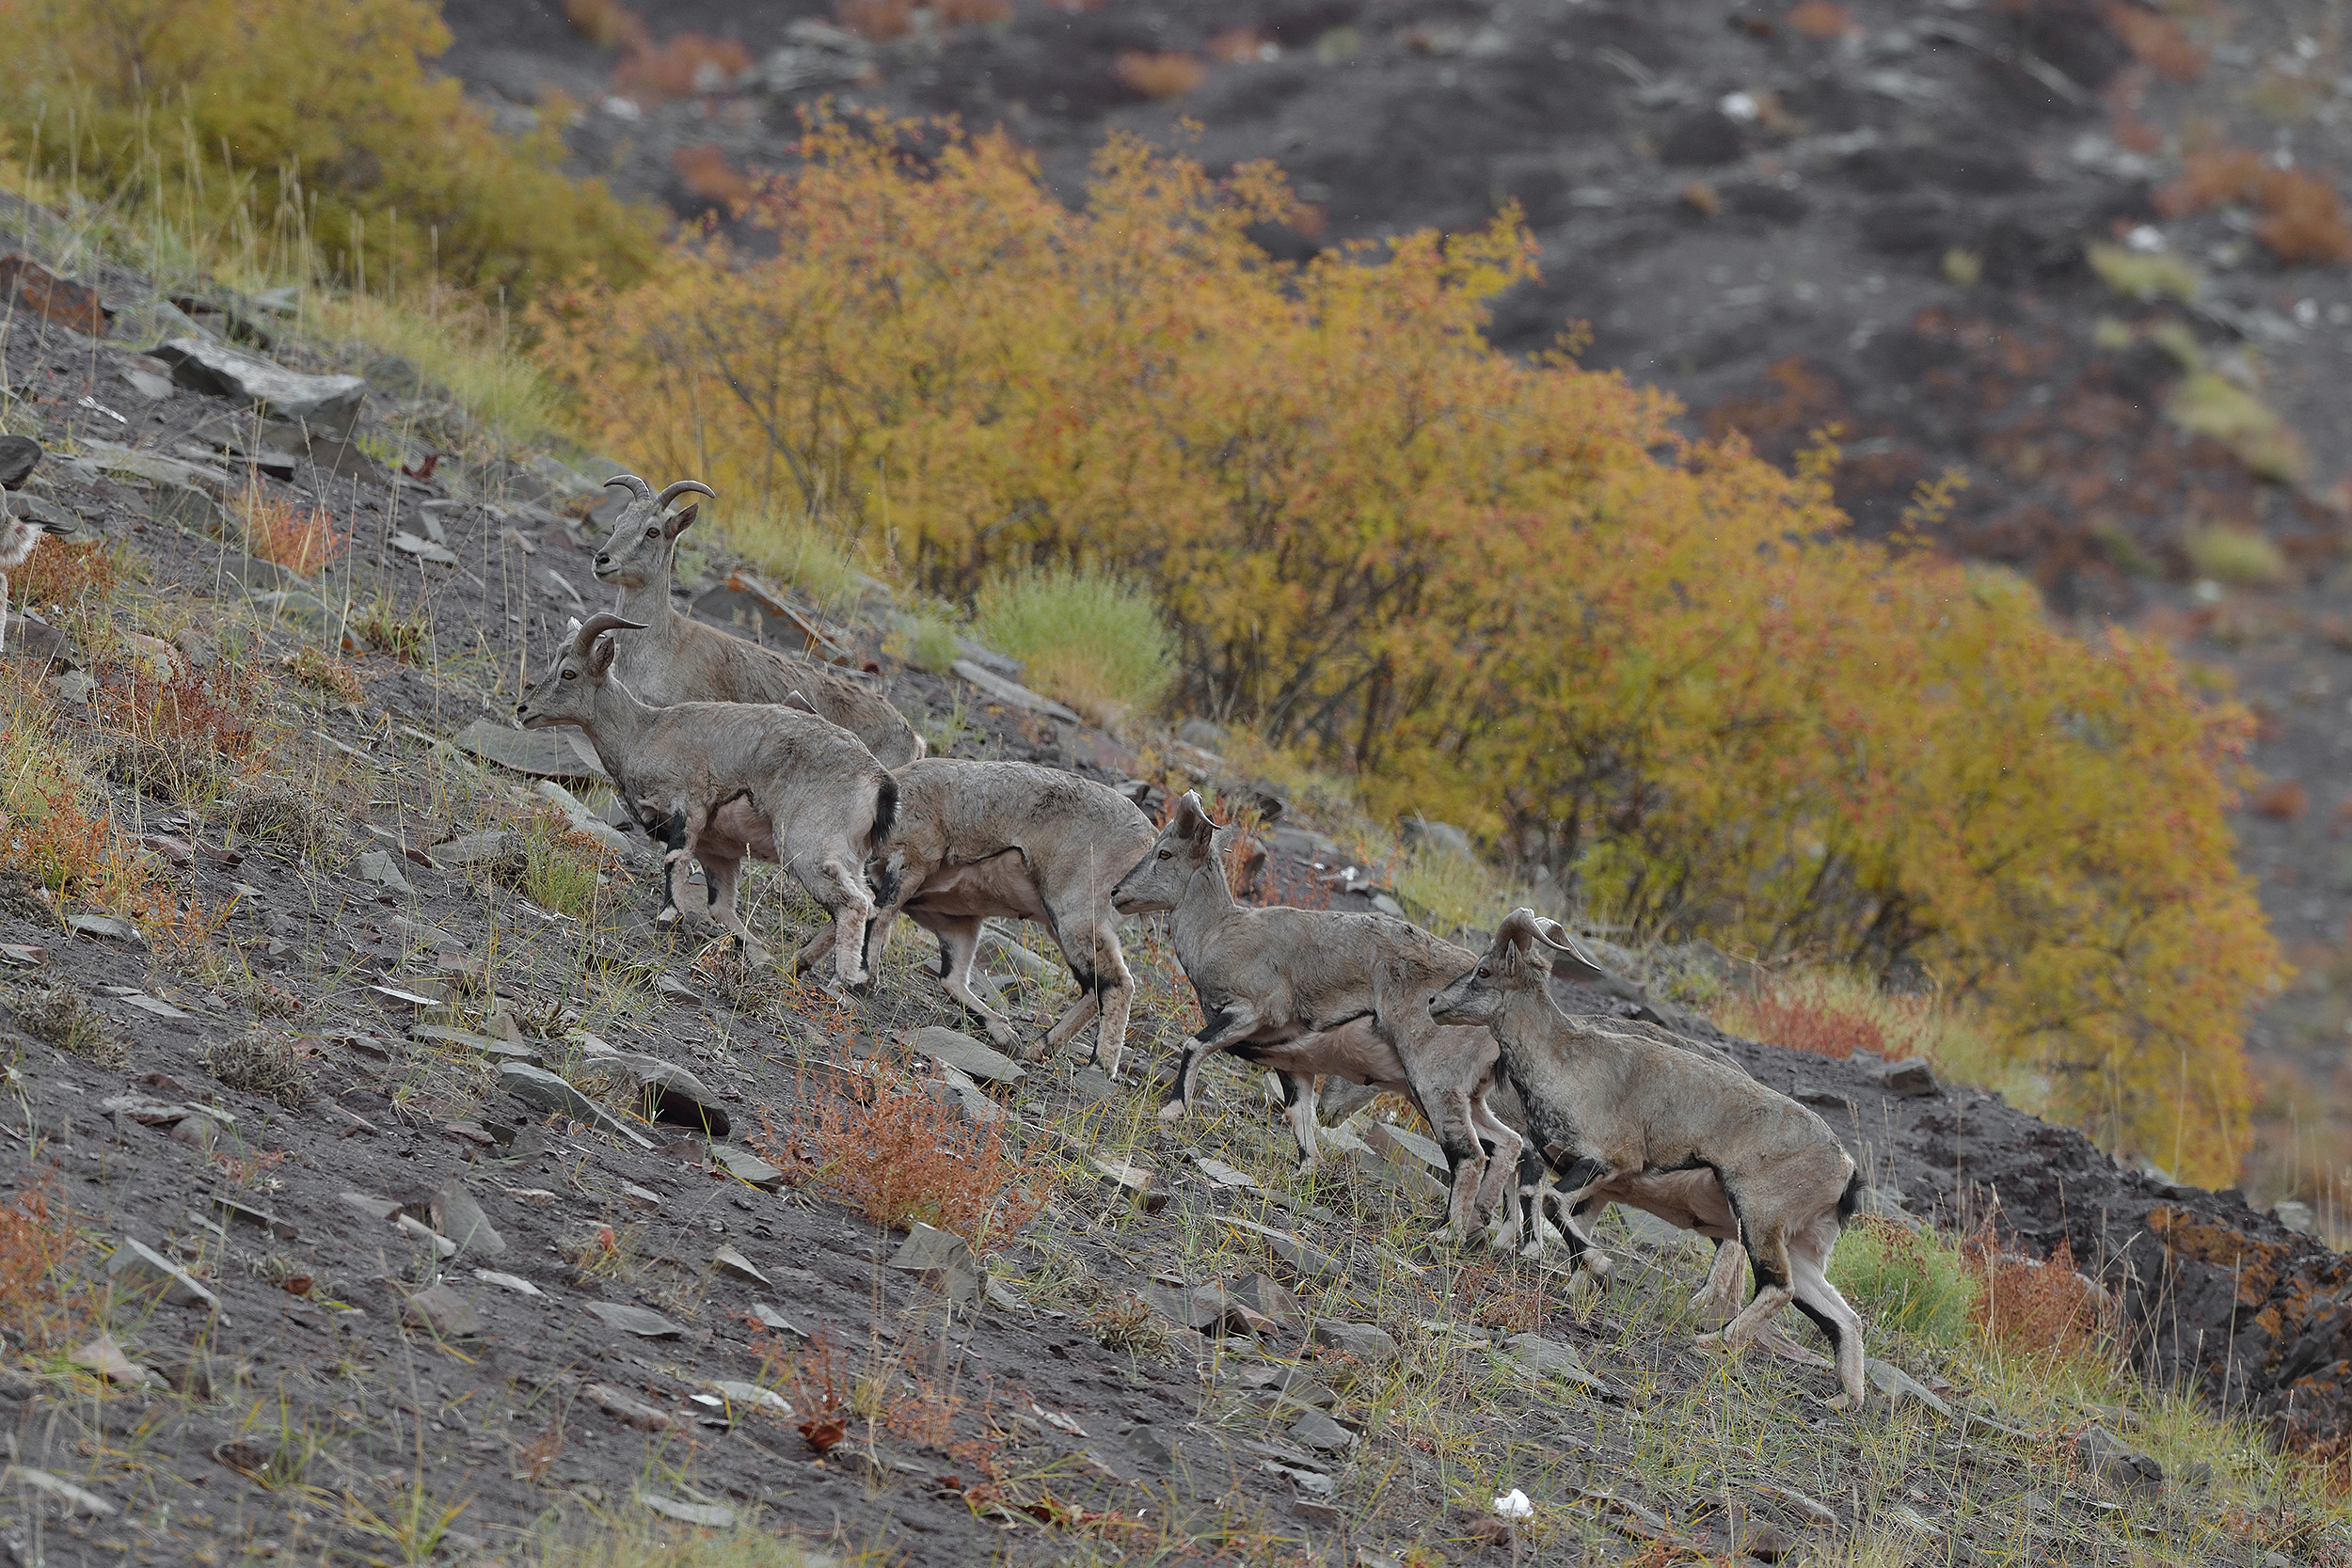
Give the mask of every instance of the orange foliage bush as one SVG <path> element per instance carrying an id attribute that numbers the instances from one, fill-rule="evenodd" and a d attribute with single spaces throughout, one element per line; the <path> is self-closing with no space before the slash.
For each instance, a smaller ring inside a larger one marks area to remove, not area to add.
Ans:
<path id="1" fill-rule="evenodd" d="M 1836 1008 L 1811 998 L 1767 994 L 1747 1000 L 1718 1014 L 1728 1028 L 1760 1041 L 1838 1059 L 1848 1059 L 1857 1049 L 1883 1054 L 1887 1041 L 1884 1030 L 1871 1018 Z"/>
<path id="2" fill-rule="evenodd" d="M 1834 0 L 1802 0 L 1786 15 L 1786 24 L 1790 29 L 1809 38 L 1825 40 L 1836 39 L 1856 30 L 1851 15 Z"/>
<path id="3" fill-rule="evenodd" d="M 2251 808 L 2258 815 L 2274 820 L 2292 821 L 2299 819 L 2308 809 L 2309 801 L 2308 792 L 2300 783 L 2287 779 L 2273 784 L 2257 793 L 2252 800 Z"/>
<path id="4" fill-rule="evenodd" d="M 831 1099 L 820 1104 L 810 1133 L 825 1184 L 876 1223 L 899 1228 L 915 1220 L 956 1233 L 977 1250 L 1014 1232 L 1041 1212 L 1052 1192 L 1051 1168 L 1025 1161 L 995 1125 L 974 1126 L 956 1108 L 934 1098 L 918 1084 L 900 1080 L 881 1082 L 870 1103 Z"/>
<path id="5" fill-rule="evenodd" d="M 757 204 L 778 250 L 756 261 L 706 242 L 680 245 L 644 285 L 564 291 L 538 312 L 548 367 L 575 396 L 594 444 L 625 442 L 651 466 L 699 472 L 740 505 L 821 509 L 845 544 L 922 593 L 964 599 L 986 575 L 1034 562 L 1096 562 L 1153 583 L 1183 642 L 1182 708 L 1232 715 L 1273 744 L 1355 777 L 1372 811 L 1452 819 L 1646 938 L 1694 936 L 1874 971 L 1912 959 L 2055 1079 L 2066 1106 L 2105 1137 L 2217 1180 L 2233 1171 L 2248 1102 L 2241 1028 L 2280 967 L 2226 825 L 2249 726 L 2243 709 L 2200 697 L 2162 642 L 2112 627 L 2086 642 L 2052 626 L 2033 588 L 2010 575 L 1852 539 L 1829 498 L 1827 451 L 1780 472 L 1736 437 L 1691 439 L 1671 399 L 1554 356 L 1501 356 L 1482 337 L 1490 300 L 1534 275 L 1534 240 L 1509 215 L 1482 231 L 1353 245 L 1295 265 L 1271 261 L 1248 233 L 1295 209 L 1276 171 L 1248 166 L 1223 179 L 1121 138 L 1099 152 L 1088 202 L 1065 206 L 1009 140 L 948 134 L 918 163 L 899 156 L 919 127 L 818 121 L 800 172 Z"/>
<path id="6" fill-rule="evenodd" d="M 2201 76 L 2207 65 L 2207 51 L 2192 41 L 2177 18 L 2118 0 L 2111 0 L 2102 8 L 2102 18 L 2139 62 L 2160 76 L 2177 82 L 2192 82 Z"/>
<path id="7" fill-rule="evenodd" d="M 727 89 L 753 65 L 751 55 L 741 41 L 686 31 L 659 45 L 646 44 L 632 48 L 613 72 L 613 85 L 617 91 L 645 99 L 714 93 Z"/>
<path id="8" fill-rule="evenodd" d="M 949 26 L 973 24 L 991 25 L 1009 22 L 1015 12 L 1010 0 L 937 0 L 933 10 L 941 24 Z"/>
<path id="9" fill-rule="evenodd" d="M 2154 194 L 2154 203 L 2163 214 L 2179 216 L 2226 202 L 2258 207 L 2265 215 L 2256 223 L 2255 235 L 2282 261 L 2293 264 L 2352 261 L 2352 225 L 2347 225 L 2337 191 L 2325 177 L 2303 169 L 2278 169 L 2260 154 L 2245 148 L 2225 148 L 2189 155 L 2180 177 Z"/>
<path id="10" fill-rule="evenodd" d="M 1211 38 L 1206 46 L 1211 56 L 1227 64 L 1243 64 L 1258 62 L 1263 56 L 1268 42 L 1256 28 L 1245 26 L 1225 31 Z"/>
<path id="11" fill-rule="evenodd" d="M 755 181 L 730 165 L 723 150 L 713 144 L 702 143 L 680 148 L 673 155 L 673 166 L 692 194 L 732 209 L 748 203 L 758 188 Z"/>
<path id="12" fill-rule="evenodd" d="M 835 21 L 845 29 L 875 42 L 888 42 L 907 36 L 914 28 L 912 0 L 837 0 L 834 9 Z"/>
<path id="13" fill-rule="evenodd" d="M 53 540 L 45 543 L 22 565 L 8 571 L 9 598 L 18 605 L 41 607 L 73 606 L 103 601 L 112 595 L 123 578 L 123 562 L 118 551 L 99 543 L 79 544 Z"/>
<path id="14" fill-rule="evenodd" d="M 1990 1338 L 2014 1349 L 2056 1356 L 2080 1355 L 2110 1345 L 2120 1321 L 2120 1305 L 2110 1293 L 2079 1272 L 2068 1241 L 2063 1240 L 2048 1259 L 2034 1259 L 2002 1252 L 1986 1233 L 1963 1243 L 1963 1258 L 1981 1287 L 1972 1312 Z"/>
<path id="15" fill-rule="evenodd" d="M 305 577 L 312 577 L 330 562 L 340 558 L 350 545 L 350 533 L 335 529 L 331 515 L 322 508 L 305 507 L 283 496 L 254 493 L 246 495 L 239 509 L 246 545 L 253 555 Z"/>
<path id="16" fill-rule="evenodd" d="M 576 32 L 601 47 L 636 51 L 650 48 L 650 38 L 640 16 L 616 0 L 564 0 L 564 16 Z"/>
<path id="17" fill-rule="evenodd" d="M 42 1349 L 70 1340 L 82 1325 L 59 1273 L 81 1243 L 54 1172 L 39 1172 L 10 1202 L 0 1206 L 0 1327 L 21 1343 Z"/>
<path id="18" fill-rule="evenodd" d="M 1113 63 L 1113 76 L 1131 89 L 1153 100 L 1180 97 L 1196 89 L 1205 78 L 1206 69 L 1199 57 L 1188 53 L 1122 51 Z"/>

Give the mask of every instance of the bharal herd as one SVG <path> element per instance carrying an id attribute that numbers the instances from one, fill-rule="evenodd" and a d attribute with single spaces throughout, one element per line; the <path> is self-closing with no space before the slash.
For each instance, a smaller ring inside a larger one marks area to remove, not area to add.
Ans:
<path id="1" fill-rule="evenodd" d="M 1163 912 L 1205 1020 L 1183 1050 L 1160 1116 L 1187 1113 L 1204 1060 L 1228 1051 L 1279 1076 L 1304 1169 L 1317 1159 L 1317 1087 L 1327 1076 L 1409 1097 L 1433 1129 L 1453 1171 L 1442 1238 L 1538 1247 L 1555 1223 L 1581 1283 L 1607 1274 L 1587 1227 L 1607 1203 L 1625 1203 L 1716 1241 L 1717 1258 L 1693 1307 L 1732 1315 L 1742 1260 L 1753 1270 L 1754 1297 L 1702 1344 L 1788 1346 L 1771 1323 L 1792 1301 L 1832 1342 L 1843 1409 L 1864 1400 L 1861 1323 L 1825 1275 L 1831 1250 L 1862 1189 L 1856 1166 L 1823 1120 L 1709 1048 L 1567 1016 L 1548 993 L 1552 973 L 1591 979 L 1603 974 L 1566 930 L 1523 908 L 1507 917 L 1482 956 L 1385 914 L 1240 905 L 1224 875 L 1219 827 L 1189 792 L 1159 829 L 1124 796 L 1079 775 L 1022 763 L 928 757 L 921 738 L 874 687 L 840 670 L 772 652 L 676 612 L 669 593 L 675 542 L 698 513 L 669 504 L 706 486 L 684 480 L 660 492 L 631 474 L 610 482 L 630 492 L 594 571 L 621 593 L 619 611 L 589 618 L 517 708 L 525 727 L 580 726 L 635 820 L 663 847 L 663 919 L 700 917 L 685 892 L 690 861 L 705 868 L 707 909 L 757 963 L 769 957 L 737 913 L 735 890 L 746 856 L 783 867 L 830 916 L 795 962 L 831 961 L 841 986 L 866 985 L 878 942 L 901 912 L 938 939 L 942 988 L 1004 1045 L 1023 1048 L 1015 1029 L 971 990 L 971 972 L 984 919 L 1031 920 L 1052 933 L 1078 986 L 1080 997 L 1025 1054 L 1041 1059 L 1098 1019 L 1094 1060 L 1117 1074 L 1135 987 L 1118 939 L 1121 917 Z"/>

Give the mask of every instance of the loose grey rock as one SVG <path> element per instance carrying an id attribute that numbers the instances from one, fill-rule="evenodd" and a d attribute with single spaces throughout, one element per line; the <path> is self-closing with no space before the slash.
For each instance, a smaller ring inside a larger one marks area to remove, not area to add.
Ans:
<path id="1" fill-rule="evenodd" d="M 720 1272 L 739 1279 L 763 1286 L 770 1286 L 771 1280 L 739 1252 L 732 1248 L 721 1247 L 714 1254 L 714 1263 Z"/>
<path id="2" fill-rule="evenodd" d="M 580 1075 L 617 1086 L 625 1085 L 640 1096 L 640 1108 L 651 1119 L 672 1125 L 698 1128 L 716 1139 L 727 1137 L 732 1124 L 720 1097 L 686 1069 L 644 1053 L 608 1050 L 590 1053 L 580 1065 Z"/>
<path id="3" fill-rule="evenodd" d="M 1344 1452 L 1357 1442 L 1357 1435 L 1320 1409 L 1310 1408 L 1289 1426 L 1291 1439 L 1308 1449 L 1329 1453 Z"/>
<path id="4" fill-rule="evenodd" d="M 591 757 L 583 758 L 561 731 L 524 731 L 513 729 L 479 719 L 451 739 L 459 750 L 532 777 L 596 781 L 606 777 Z"/>
<path id="5" fill-rule="evenodd" d="M 67 916 L 65 924 L 69 929 L 79 935 L 139 942 L 144 940 L 137 927 L 130 922 L 114 916 L 84 914 L 75 914 Z"/>
<path id="6" fill-rule="evenodd" d="M 600 1383 L 591 1383 L 581 1389 L 583 1398 L 627 1424 L 647 1431 L 663 1431 L 673 1426 L 673 1419 L 668 1414 L 646 1404 L 612 1386 Z"/>
<path id="7" fill-rule="evenodd" d="M 1327 1280 L 1339 1280 L 1346 1277 L 1346 1269 L 1339 1260 L 1291 1233 L 1233 1215 L 1221 1216 L 1224 1224 L 1262 1238 L 1276 1260 L 1297 1276 Z"/>
<path id="8" fill-rule="evenodd" d="M 755 1384 L 729 1380 L 719 1380 L 711 1383 L 710 1386 L 732 1404 L 765 1409 L 787 1418 L 793 1414 L 793 1408 L 789 1402 L 778 1393 Z"/>
<path id="9" fill-rule="evenodd" d="M 1886 1361 L 1873 1358 L 1866 1362 L 1866 1374 L 1868 1384 L 1885 1394 L 1891 1408 L 1899 1408 L 1905 1400 L 1915 1400 L 1947 1418 L 1952 1416 L 1951 1408 L 1940 1398 L 1904 1371 Z"/>
<path id="10" fill-rule="evenodd" d="M 1128 1162 L 1097 1159 L 1091 1162 L 1101 1179 L 1121 1201 L 1148 1214 L 1157 1213 L 1168 1203 L 1168 1192 L 1165 1185 L 1156 1182 L 1152 1171 Z"/>
<path id="11" fill-rule="evenodd" d="M 442 865 L 469 866 L 512 862 L 521 855 L 522 849 L 521 835 L 508 831 L 493 829 L 467 834 L 430 847 L 426 853 Z"/>
<path id="12" fill-rule="evenodd" d="M 403 895 L 413 895 L 414 890 L 400 868 L 400 863 L 386 849 L 364 850 L 358 858 L 358 870 L 361 880 Z"/>
<path id="13" fill-rule="evenodd" d="M 783 1184 L 785 1172 L 744 1149 L 727 1144 L 712 1144 L 708 1148 L 713 1161 L 734 1178 L 763 1190 L 773 1191 Z"/>
<path id="14" fill-rule="evenodd" d="M 491 1285 L 527 1296 L 546 1299 L 546 1293 L 530 1281 L 511 1274 L 477 1268 L 472 1271 L 477 1281 Z"/>
<path id="15" fill-rule="evenodd" d="M 1025 709 L 1070 725 L 1082 722 L 1079 715 L 1068 707 L 989 669 L 971 659 L 959 657 L 949 665 L 953 673 L 978 689 L 984 697 L 1006 705 Z"/>
<path id="16" fill-rule="evenodd" d="M 960 1237 L 918 1222 L 914 1225 L 908 1237 L 889 1261 L 889 1267 L 895 1271 L 912 1274 L 956 1303 L 968 1302 L 977 1294 L 982 1273 L 967 1243 Z"/>
<path id="17" fill-rule="evenodd" d="M 556 1074 L 522 1062 L 503 1061 L 499 1068 L 501 1085 L 524 1100 L 562 1113 L 646 1148 L 653 1148 L 652 1140 L 633 1130 Z"/>
<path id="18" fill-rule="evenodd" d="M 387 541 L 392 548 L 430 563 L 453 566 L 459 565 L 459 561 L 453 552 L 429 539 L 396 530 Z"/>
<path id="19" fill-rule="evenodd" d="M 752 1317 L 762 1326 L 771 1330 L 789 1334 L 803 1340 L 811 1338 L 810 1334 L 790 1321 L 771 1305 L 764 1303 L 755 1303 L 751 1310 Z"/>
<path id="20" fill-rule="evenodd" d="M 213 1198 L 212 1206 L 215 1212 L 230 1221 L 265 1230 L 276 1239 L 290 1241 L 298 1239 L 299 1231 L 295 1225 L 266 1211 L 252 1207 L 223 1196 Z"/>
<path id="21" fill-rule="evenodd" d="M 1286 1328 L 1296 1328 L 1304 1323 L 1305 1317 L 1300 1302 L 1295 1294 L 1266 1275 L 1261 1275 L 1254 1277 L 1248 1289 L 1259 1312 L 1275 1324 Z"/>
<path id="22" fill-rule="evenodd" d="M 276 419 L 300 421 L 342 438 L 350 436 L 361 407 L 367 385 L 362 377 L 344 375 L 315 376 L 294 372 L 263 358 L 198 338 L 175 338 L 151 350 L 152 356 L 171 366 L 174 379 L 181 385 L 209 395 L 228 397 L 241 405 L 261 405 Z"/>
<path id="23" fill-rule="evenodd" d="M 1919 1057 L 1883 1064 L 1878 1073 L 1879 1084 L 1887 1093 L 1903 1098 L 1918 1098 L 1937 1094 L 1939 1086 L 1928 1063 Z"/>
<path id="24" fill-rule="evenodd" d="M 1309 1336 L 1313 1342 L 1334 1348 L 1371 1366 L 1380 1366 L 1395 1360 L 1399 1348 L 1392 1337 L 1375 1325 L 1331 1319 L 1318 1319 Z"/>
<path id="25" fill-rule="evenodd" d="M 404 1325 L 426 1329 L 443 1338 L 460 1338 L 480 1335 L 483 1323 L 472 1304 L 460 1293 L 447 1285 L 436 1285 L 408 1297 L 402 1309 L 401 1320 Z"/>
<path id="26" fill-rule="evenodd" d="M 174 1305 L 198 1306 L 217 1312 L 220 1304 L 216 1296 L 180 1267 L 135 1240 L 125 1237 L 109 1259 L 106 1270 L 109 1279 L 121 1288 L 139 1294 L 159 1290 L 164 1301 Z"/>
<path id="27" fill-rule="evenodd" d="M 73 1483 L 47 1472 L 12 1465 L 0 1474 L 0 1484 L 13 1483 L 33 1489 L 67 1505 L 69 1511 L 79 1511 L 99 1517 L 110 1516 L 117 1512 L 116 1507 L 105 1499 Z"/>
<path id="28" fill-rule="evenodd" d="M 611 1328 L 641 1338 L 668 1339 L 680 1338 L 685 1332 L 683 1328 L 660 1313 L 646 1308 L 623 1304 L 588 1303 L 585 1309 Z"/>
<path id="29" fill-rule="evenodd" d="M 2093 1424 L 2074 1440 L 2074 1456 L 2082 1465 L 2105 1482 L 2125 1492 L 2146 1496 L 2161 1494 L 2165 1475 L 2159 1461 L 2128 1446 L 2104 1428 Z"/>
<path id="30" fill-rule="evenodd" d="M 462 1252 L 469 1251 L 479 1256 L 496 1256 L 508 1251 L 508 1245 L 458 1178 L 453 1176 L 430 1200 L 435 1227 Z"/>
<path id="31" fill-rule="evenodd" d="M 973 1078 L 1009 1085 L 1024 1077 L 1026 1069 L 1000 1053 L 962 1033 L 938 1026 L 929 1026 L 915 1032 L 908 1043 L 913 1051 L 946 1061 Z"/>

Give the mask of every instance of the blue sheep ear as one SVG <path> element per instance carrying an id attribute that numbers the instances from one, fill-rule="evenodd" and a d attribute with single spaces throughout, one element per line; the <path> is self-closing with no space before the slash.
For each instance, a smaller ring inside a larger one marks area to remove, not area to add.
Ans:
<path id="1" fill-rule="evenodd" d="M 577 616 L 567 618 L 565 632 L 566 638 L 574 637 L 579 631 L 582 624 Z"/>
<path id="2" fill-rule="evenodd" d="M 810 699 L 798 689 L 790 691 L 781 705 L 799 710 L 813 716 L 818 716 L 818 712 Z"/>

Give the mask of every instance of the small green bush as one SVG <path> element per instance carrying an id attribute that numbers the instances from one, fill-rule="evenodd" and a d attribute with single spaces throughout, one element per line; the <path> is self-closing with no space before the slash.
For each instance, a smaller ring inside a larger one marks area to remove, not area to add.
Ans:
<path id="1" fill-rule="evenodd" d="M 988 643 L 1028 663 L 1027 683 L 1071 705 L 1095 722 L 1109 724 L 1158 702 L 1177 673 L 1174 638 L 1148 591 L 1130 580 L 1096 570 L 1061 567 L 1026 570 L 984 581 L 977 594 L 979 626 Z"/>
<path id="2" fill-rule="evenodd" d="M 2233 587 L 2269 587 L 2283 581 L 2288 572 L 2287 561 L 2276 546 L 2259 531 L 2229 527 L 2208 527 L 2192 531 L 2183 542 L 2184 550 L 2198 576 Z"/>
<path id="3" fill-rule="evenodd" d="M 771 511 L 730 514 L 720 526 L 728 546 L 751 562 L 762 575 L 797 587 L 820 608 L 851 605 L 862 596 L 866 585 L 836 537 L 807 515 Z"/>
<path id="4" fill-rule="evenodd" d="M 1532 904 L 1534 895 L 1513 886 L 1477 859 L 1437 845 L 1422 844 L 1409 850 L 1394 874 L 1398 895 L 1407 913 L 1433 930 L 1448 935 L 1467 927 L 1491 931 L 1511 910 Z"/>
<path id="5" fill-rule="evenodd" d="M 2216 440 L 2225 446 L 2257 477 L 2282 484 L 2300 481 L 2308 466 L 2308 457 L 2298 436 L 2257 397 L 2217 372 L 2207 371 L 2188 375 L 2176 385 L 2166 404 L 2166 416 L 2185 433 Z"/>
<path id="6" fill-rule="evenodd" d="M 2145 303 L 2169 296 L 2184 301 L 2193 299 L 2201 284 L 2201 273 L 2192 261 L 2167 252 L 2144 253 L 2111 245 L 2091 245 L 2087 255 L 2094 273 L 2114 291 Z"/>
<path id="7" fill-rule="evenodd" d="M 1930 1230 L 1913 1230 L 1883 1218 L 1861 1217 L 1849 1226 L 1836 1246 L 1827 1274 L 1841 1294 L 1867 1312 L 1873 1327 L 1915 1335 L 1941 1345 L 1956 1345 L 1968 1328 L 1979 1288 L 1959 1249 Z"/>
<path id="8" fill-rule="evenodd" d="M 885 652 L 933 673 L 945 673 L 960 655 L 955 627 L 942 616 L 915 615 L 903 618 L 898 626 L 886 641 Z"/>

